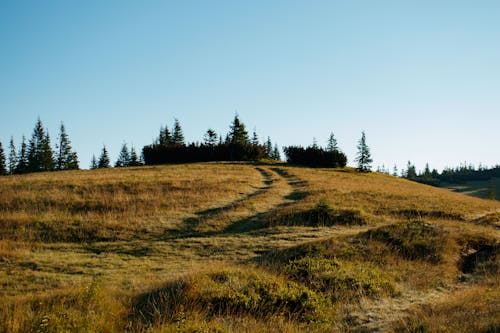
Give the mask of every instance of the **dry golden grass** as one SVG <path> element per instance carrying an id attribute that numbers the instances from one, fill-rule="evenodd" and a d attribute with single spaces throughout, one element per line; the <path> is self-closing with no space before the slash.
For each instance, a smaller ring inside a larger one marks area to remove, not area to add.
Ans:
<path id="1" fill-rule="evenodd" d="M 0 332 L 61 331 L 101 332 L 142 331 L 160 332 L 183 331 L 273 331 L 277 332 L 370 330 L 409 326 L 416 317 L 402 318 L 410 310 L 427 315 L 424 327 L 448 311 L 466 306 L 466 302 L 457 301 L 462 290 L 478 297 L 483 293 L 498 303 L 498 286 L 491 282 L 499 278 L 497 252 L 500 237 L 496 222 L 500 202 L 473 198 L 376 173 L 360 174 L 350 170 L 313 169 L 275 165 L 201 163 L 197 164 L 88 171 L 79 171 L 0 177 L 0 302 L 5 305 L 0 310 Z M 175 282 L 192 283 L 189 301 L 157 320 L 140 321 L 141 313 L 137 301 Z M 322 305 L 316 309 L 330 314 L 330 321 L 300 319 L 300 311 L 278 302 L 280 311 L 258 301 L 258 294 L 293 300 L 294 293 L 302 290 L 330 299 L 332 305 Z M 221 298 L 230 300 L 235 307 L 219 313 L 202 311 L 199 304 L 206 306 Z M 225 273 L 235 283 L 225 285 L 213 284 L 210 279 Z M 313 223 L 316 207 L 324 207 L 326 223 Z M 254 307 L 245 308 L 234 296 L 236 292 L 253 301 Z M 404 225 L 415 220 L 424 227 L 407 233 Z M 272 293 L 276 289 L 290 292 L 289 298 Z M 458 298 L 447 305 L 445 296 L 451 293 Z M 489 316 L 496 319 L 499 311 L 490 306 Z M 287 256 L 301 250 L 302 257 Z M 258 280 L 262 289 L 248 281 Z M 442 296 L 443 307 L 435 302 Z M 483 320 L 493 325 L 495 320 Z"/>

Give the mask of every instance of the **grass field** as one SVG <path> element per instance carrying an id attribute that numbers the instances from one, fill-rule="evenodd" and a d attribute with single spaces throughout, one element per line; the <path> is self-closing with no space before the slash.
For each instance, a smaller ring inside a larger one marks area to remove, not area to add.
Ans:
<path id="1" fill-rule="evenodd" d="M 231 163 L 202 163 L 197 164 L 49 173 L 0 177 L 0 332 L 242 332 L 249 331 L 298 332 L 306 330 L 322 332 L 406 331 L 411 332 L 495 332 L 500 330 L 500 256 L 500 202 L 475 198 L 377 173 L 358 173 L 351 169 L 315 169 L 286 166 Z"/>

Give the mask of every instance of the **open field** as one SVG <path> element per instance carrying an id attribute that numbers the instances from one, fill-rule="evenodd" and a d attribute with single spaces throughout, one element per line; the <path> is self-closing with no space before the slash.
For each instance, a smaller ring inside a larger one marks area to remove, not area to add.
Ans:
<path id="1" fill-rule="evenodd" d="M 377 173 L 357 173 L 350 169 L 317 169 L 286 166 L 225 163 L 198 164 L 50 173 L 0 177 L 0 332 L 54 332 L 67 331 L 90 332 L 160 332 L 183 331 L 196 332 L 255 331 L 296 332 L 305 330 L 323 332 L 404 331 L 494 332 L 500 330 L 500 256 L 500 202 L 475 198 Z"/>

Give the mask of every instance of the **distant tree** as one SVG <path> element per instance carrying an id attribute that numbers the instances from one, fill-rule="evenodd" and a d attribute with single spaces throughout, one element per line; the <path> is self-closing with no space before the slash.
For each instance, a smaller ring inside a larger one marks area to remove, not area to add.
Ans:
<path id="1" fill-rule="evenodd" d="M 55 161 L 54 163 L 53 153 L 52 149 L 50 145 L 50 138 L 48 132 L 46 132 L 39 117 L 33 131 L 32 137 L 29 142 L 28 153 L 27 151 L 28 159 L 28 164 L 27 168 L 29 172 L 50 171 L 54 169 Z"/>
<path id="2" fill-rule="evenodd" d="M 160 132 L 158 140 L 158 143 L 161 145 L 167 145 L 172 143 L 172 136 L 167 126 L 160 128 Z"/>
<path id="3" fill-rule="evenodd" d="M 272 143 L 270 138 L 269 135 L 265 144 L 266 156 L 267 158 L 272 159 L 273 149 Z"/>
<path id="4" fill-rule="evenodd" d="M 98 163 L 96 158 L 95 155 L 92 155 L 92 157 L 90 165 L 90 169 L 93 170 L 97 169 L 98 167 Z"/>
<path id="5" fill-rule="evenodd" d="M 11 137 L 9 145 L 9 157 L 8 168 L 9 174 L 14 174 L 17 163 L 17 155 L 13 137 Z"/>
<path id="6" fill-rule="evenodd" d="M 313 141 L 311 147 L 311 148 L 315 149 L 319 149 L 320 148 L 317 141 L 316 137 L 313 137 Z"/>
<path id="7" fill-rule="evenodd" d="M 175 119 L 174 121 L 174 125 L 173 130 L 171 143 L 177 145 L 185 145 L 183 131 L 179 122 L 178 119 Z"/>
<path id="8" fill-rule="evenodd" d="M 254 128 L 252 138 L 252 144 L 255 146 L 259 145 L 259 140 L 256 130 L 256 128 Z"/>
<path id="9" fill-rule="evenodd" d="M 277 144 L 275 144 L 273 151 L 272 158 L 273 160 L 280 161 L 281 159 L 280 152 Z"/>
<path id="10" fill-rule="evenodd" d="M 58 139 L 56 146 L 56 170 L 70 170 L 79 169 L 79 165 L 78 158 L 76 152 L 72 152 L 71 142 L 66 132 L 65 125 L 61 122 L 59 134 Z"/>
<path id="11" fill-rule="evenodd" d="M 335 150 L 339 150 L 337 141 L 333 133 L 334 132 L 331 132 L 329 137 L 327 145 L 327 147 L 326 151 L 327 151 L 331 152 Z"/>
<path id="12" fill-rule="evenodd" d="M 249 144 L 249 140 L 248 133 L 245 128 L 245 126 L 240 120 L 237 114 L 235 117 L 230 127 L 230 131 L 228 135 L 229 143 L 234 144 L 240 145 L 244 145 Z"/>
<path id="13" fill-rule="evenodd" d="M 15 169 L 13 173 L 21 174 L 29 172 L 28 167 L 28 147 L 27 145 L 25 136 L 23 134 L 21 146 L 17 158 L 17 163 L 15 167 Z"/>
<path id="14" fill-rule="evenodd" d="M 430 168 L 428 163 L 427 162 L 424 170 L 423 177 L 425 179 L 431 179 L 432 177 Z"/>
<path id="15" fill-rule="evenodd" d="M 120 152 L 119 156 L 115 164 L 115 167 L 128 167 L 130 164 L 130 156 L 128 148 L 126 143 L 123 143 Z"/>
<path id="16" fill-rule="evenodd" d="M 392 176 L 397 177 L 398 175 L 398 169 L 396 165 L 397 164 L 394 164 L 393 169 L 393 171 Z"/>
<path id="17" fill-rule="evenodd" d="M 141 162 L 137 154 L 134 146 L 133 145 L 130 149 L 129 158 L 130 156 L 129 165 L 130 166 L 140 166 L 141 164 Z"/>
<path id="18" fill-rule="evenodd" d="M 408 160 L 407 167 L 405 178 L 410 179 L 416 179 L 417 177 L 416 167 L 409 161 Z"/>
<path id="19" fill-rule="evenodd" d="M 2 175 L 6 175 L 8 174 L 6 162 L 6 158 L 4 150 L 1 141 L 0 144 L 0 176 Z"/>
<path id="20" fill-rule="evenodd" d="M 373 161 L 371 157 L 370 149 L 369 148 L 366 142 L 366 136 L 364 131 L 362 131 L 362 136 L 358 143 L 357 147 L 358 151 L 357 156 L 355 160 L 358 164 L 358 170 L 365 172 L 367 172 L 371 171 L 371 164 Z"/>
<path id="21" fill-rule="evenodd" d="M 97 164 L 98 169 L 99 168 L 110 168 L 110 161 L 108 152 L 105 145 L 104 144 Z"/>
<path id="22" fill-rule="evenodd" d="M 208 129 L 205 134 L 204 137 L 204 144 L 211 147 L 215 146 L 217 144 L 218 138 L 216 132 L 212 129 Z"/>

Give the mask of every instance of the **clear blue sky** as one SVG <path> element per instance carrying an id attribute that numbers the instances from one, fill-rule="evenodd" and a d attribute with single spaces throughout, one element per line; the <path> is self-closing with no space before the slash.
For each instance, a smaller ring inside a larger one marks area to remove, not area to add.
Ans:
<path id="1" fill-rule="evenodd" d="M 103 144 L 107 145 L 114 163 L 123 141 L 140 149 L 155 138 L 161 125 L 173 125 L 174 116 L 181 121 L 187 141 L 199 141 L 208 127 L 225 134 L 236 111 L 251 132 L 255 126 L 262 139 L 269 136 L 280 145 L 310 145 L 314 136 L 323 145 L 332 130 L 352 165 L 361 131 L 365 130 L 375 165 L 404 166 L 409 159 L 421 170 L 426 162 L 439 169 L 465 162 L 491 165 L 500 163 L 500 2 L 496 0 L 352 1 L 221 1 L 125 1 L 86 0 L 82 1 L 32 1 L 2 0 L 0 4 L 0 140 L 6 149 L 11 134 L 18 145 L 23 134 L 30 138 L 37 117 L 41 118 L 55 142 L 60 121 L 64 122 L 83 168 L 87 168 L 92 154 L 98 155 Z"/>

